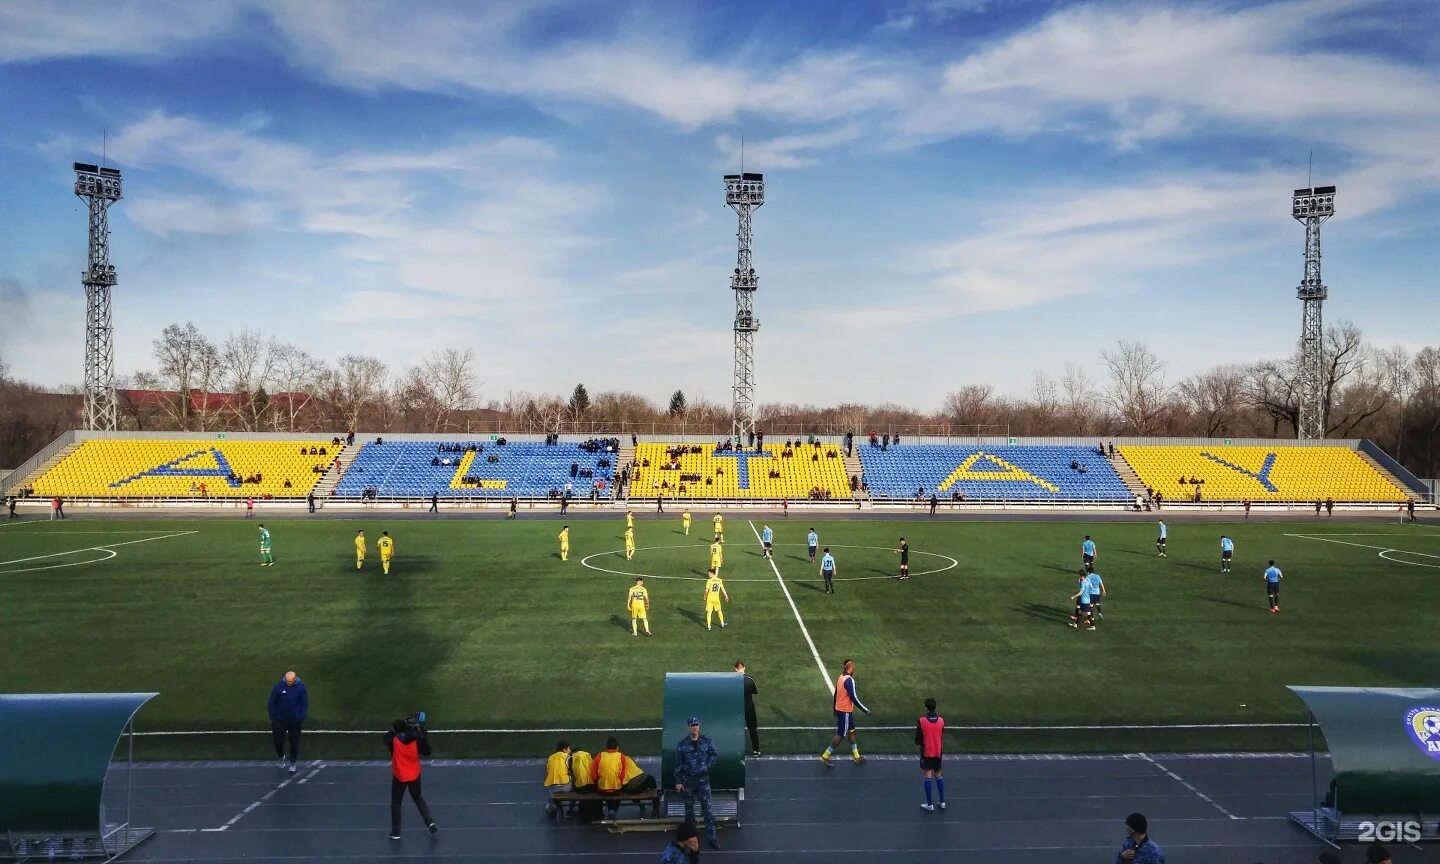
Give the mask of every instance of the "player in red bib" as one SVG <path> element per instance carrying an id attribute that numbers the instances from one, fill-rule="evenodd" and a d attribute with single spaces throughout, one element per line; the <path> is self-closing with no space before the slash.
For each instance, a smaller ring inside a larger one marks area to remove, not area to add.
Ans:
<path id="1" fill-rule="evenodd" d="M 925 803 L 921 805 L 923 810 L 934 811 L 935 807 L 932 791 L 932 781 L 938 793 L 940 810 L 946 809 L 944 785 L 942 770 L 943 735 L 945 722 L 936 712 L 936 701 L 933 697 L 924 699 L 926 713 L 919 718 L 915 730 L 915 744 L 920 747 L 920 761 L 924 779 Z"/>

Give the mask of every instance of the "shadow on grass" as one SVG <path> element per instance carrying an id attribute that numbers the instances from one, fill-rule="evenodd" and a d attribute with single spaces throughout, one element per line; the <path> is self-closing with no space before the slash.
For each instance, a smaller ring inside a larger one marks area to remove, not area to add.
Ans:
<path id="1" fill-rule="evenodd" d="M 1244 609 L 1260 611 L 1264 608 L 1255 603 L 1247 603 L 1226 598 L 1214 597 L 1201 598 L 1207 602 Z"/>
<path id="2" fill-rule="evenodd" d="M 823 584 L 800 580 L 792 580 L 789 585 L 806 588 L 805 589 L 820 593 L 824 592 Z"/>
<path id="3" fill-rule="evenodd" d="M 627 632 L 631 630 L 629 620 L 617 614 L 612 614 L 609 619 L 612 624 Z"/>
<path id="4" fill-rule="evenodd" d="M 1081 568 L 1079 567 L 1064 567 L 1051 564 L 1042 565 L 1046 569 L 1071 575 L 1078 576 Z"/>
<path id="5" fill-rule="evenodd" d="M 1155 553 L 1147 551 L 1121 548 L 1121 549 L 1110 550 L 1135 556 L 1150 557 L 1155 556 Z"/>
<path id="6" fill-rule="evenodd" d="M 1037 620 L 1055 622 L 1065 622 L 1069 620 L 1069 612 L 1055 606 L 1035 603 L 1026 603 L 1010 607 L 1015 611 Z"/>
<path id="7" fill-rule="evenodd" d="M 703 626 L 705 622 L 703 616 L 695 611 L 682 606 L 675 606 L 676 610 L 680 616 L 693 623 Z"/>
<path id="8" fill-rule="evenodd" d="M 411 575 L 428 575 L 442 570 L 440 562 L 428 556 L 397 555 L 392 561 L 389 575 L 393 577 L 403 577 Z M 363 569 L 358 570 L 353 566 L 353 562 L 340 565 L 337 569 L 337 573 L 345 575 L 383 575 L 383 566 L 377 555 L 367 555 Z"/>
<path id="9" fill-rule="evenodd" d="M 1173 566 L 1202 571 L 1209 573 L 1215 573 L 1219 574 L 1220 572 L 1217 567 L 1186 562 L 1180 562 L 1176 561 Z"/>

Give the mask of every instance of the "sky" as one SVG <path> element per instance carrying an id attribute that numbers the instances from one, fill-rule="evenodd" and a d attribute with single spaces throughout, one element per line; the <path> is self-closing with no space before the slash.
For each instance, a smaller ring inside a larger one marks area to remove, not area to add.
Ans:
<path id="1" fill-rule="evenodd" d="M 124 172 L 125 197 L 111 209 L 116 374 L 152 368 L 151 343 L 167 323 L 192 321 L 215 339 L 251 327 L 330 359 L 349 352 L 376 354 L 398 372 L 440 347 L 473 348 L 483 401 L 517 390 L 568 393 L 573 387 L 730 400 L 736 216 L 724 206 L 723 174 L 743 169 L 766 174 L 766 203 L 754 216 L 759 402 L 895 402 L 933 411 L 948 391 L 980 382 L 1023 396 L 1039 370 L 1058 378 L 1068 362 L 1101 377 L 1100 353 L 1120 339 L 1142 340 L 1167 362 L 1172 381 L 1213 365 L 1287 355 L 1299 334 L 1303 228 L 1289 217 L 1291 190 L 1313 183 L 1337 185 L 1336 216 L 1323 227 L 1326 321 L 1353 320 L 1379 345 L 1434 345 L 1440 312 L 1440 5 L 1428 0 L 1326 0 L 1266 3 L 1075 3 L 1008 0 L 717 2 L 173 2 L 0 2 L 0 355 L 16 376 L 54 387 L 82 379 L 86 211 L 73 192 L 72 161 L 104 161 Z"/>

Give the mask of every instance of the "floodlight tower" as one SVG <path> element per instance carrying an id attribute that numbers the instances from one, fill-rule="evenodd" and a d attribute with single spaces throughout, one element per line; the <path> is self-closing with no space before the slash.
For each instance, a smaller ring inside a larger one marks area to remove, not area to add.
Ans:
<path id="1" fill-rule="evenodd" d="M 113 430 L 117 424 L 117 399 L 114 385 L 113 330 L 111 291 L 116 282 L 116 272 L 109 259 L 108 208 L 122 197 L 122 183 L 120 170 L 84 163 L 74 163 L 76 177 L 74 193 L 88 203 L 88 249 L 87 270 L 81 275 L 86 295 L 86 341 L 84 367 L 84 390 L 85 422 L 88 429 Z"/>
<path id="2" fill-rule="evenodd" d="M 753 301 L 758 282 L 752 263 L 751 243 L 753 210 L 763 205 L 765 193 L 763 173 L 742 173 L 724 176 L 727 205 L 737 213 L 737 258 L 731 281 L 731 288 L 735 293 L 733 403 L 732 436 L 742 444 L 755 429 L 754 377 L 755 373 L 754 338 L 760 324 L 753 311 Z"/>
<path id="3" fill-rule="evenodd" d="M 1326 381 L 1323 352 L 1322 305 L 1329 293 L 1322 281 L 1320 231 L 1321 225 L 1334 215 L 1335 186 L 1295 189 L 1292 200 L 1292 217 L 1305 226 L 1304 274 L 1296 293 L 1303 304 L 1299 372 L 1297 380 L 1298 414 L 1297 437 L 1301 439 L 1324 439 L 1326 432 L 1325 399 Z"/>

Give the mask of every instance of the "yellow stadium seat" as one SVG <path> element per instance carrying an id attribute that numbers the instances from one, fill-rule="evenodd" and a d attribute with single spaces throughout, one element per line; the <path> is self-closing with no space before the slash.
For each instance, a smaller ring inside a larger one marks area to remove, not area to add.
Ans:
<path id="1" fill-rule="evenodd" d="M 321 440 L 248 441 L 202 440 L 105 439 L 86 441 L 33 484 L 37 495 L 77 498 L 174 498 L 199 497 L 201 483 L 208 498 L 305 498 L 324 474 L 313 469 L 328 467 L 344 448 Z M 327 455 L 309 455 L 311 448 L 325 448 Z M 231 472 L 242 480 L 237 484 L 228 478 Z M 258 475 L 259 483 L 243 482 Z"/>
<path id="2" fill-rule="evenodd" d="M 1310 501 L 1330 499 L 1343 502 L 1403 502 L 1408 496 L 1351 448 L 1339 447 L 1277 446 L 1171 446 L 1125 445 L 1116 449 L 1144 483 L 1172 501 L 1192 501 L 1198 487 L 1202 501 Z"/>
<path id="3" fill-rule="evenodd" d="M 828 494 L 829 500 L 852 498 L 840 449 L 833 445 L 801 445 L 788 449 L 783 445 L 765 445 L 762 451 L 716 453 L 714 444 L 640 443 L 636 450 L 637 467 L 632 467 L 631 497 L 652 497 L 663 494 L 665 498 L 809 500 L 814 489 Z M 669 468 L 672 462 L 669 452 L 671 448 L 686 448 L 677 458 L 678 468 Z M 698 447 L 700 453 L 690 452 Z"/>

